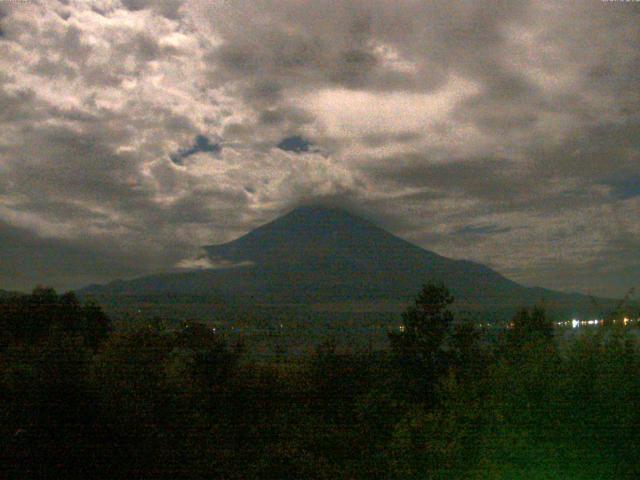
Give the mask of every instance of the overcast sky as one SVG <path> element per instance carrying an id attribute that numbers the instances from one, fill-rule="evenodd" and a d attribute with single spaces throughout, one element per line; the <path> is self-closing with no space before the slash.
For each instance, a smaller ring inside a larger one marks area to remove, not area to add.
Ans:
<path id="1" fill-rule="evenodd" d="M 298 205 L 315 201 L 344 206 L 402 237 L 442 255 L 479 261 L 524 284 L 604 295 L 621 295 L 640 278 L 640 2 L 552 1 L 292 1 L 41 1 L 0 1 L 0 288 L 29 290 L 38 282 L 62 289 L 187 266 L 199 255 L 199 246 L 230 240 Z"/>

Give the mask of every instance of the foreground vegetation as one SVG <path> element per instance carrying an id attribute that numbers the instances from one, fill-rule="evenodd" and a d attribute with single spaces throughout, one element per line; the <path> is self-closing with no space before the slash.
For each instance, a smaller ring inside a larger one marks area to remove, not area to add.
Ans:
<path id="1" fill-rule="evenodd" d="M 557 334 L 541 309 L 521 310 L 507 330 L 489 339 L 472 325 L 456 321 L 448 309 L 453 300 L 443 285 L 427 284 L 403 317 L 403 329 L 390 335 L 390 350 L 365 353 L 338 353 L 331 339 L 318 346 L 316 354 L 304 361 L 253 362 L 240 343 L 232 345 L 206 325 L 191 322 L 170 330 L 155 322 L 132 331 L 113 331 L 109 320 L 97 305 L 81 305 L 73 294 L 58 295 L 51 289 L 36 289 L 32 295 L 4 299 L 0 305 L 0 468 L 8 478 L 275 478 L 610 479 L 640 478 L 640 347 L 634 335 L 621 327 L 594 329 L 567 340 Z"/>

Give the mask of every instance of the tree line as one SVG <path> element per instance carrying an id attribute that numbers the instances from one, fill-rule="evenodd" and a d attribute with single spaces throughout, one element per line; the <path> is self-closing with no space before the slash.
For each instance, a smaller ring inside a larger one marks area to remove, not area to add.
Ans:
<path id="1" fill-rule="evenodd" d="M 640 478 L 640 350 L 636 336 L 624 328 L 597 329 L 568 339 L 554 333 L 554 327 L 541 308 L 522 309 L 498 336 L 488 337 L 473 324 L 456 319 L 449 309 L 454 300 L 444 284 L 428 282 L 402 317 L 402 329 L 389 334 L 389 350 L 365 353 L 338 353 L 331 338 L 319 345 L 312 357 L 294 362 L 259 362 L 250 359 L 243 343 L 231 343 L 204 323 L 186 322 L 169 330 L 156 321 L 129 331 L 114 330 L 110 319 L 97 304 L 82 304 L 71 292 L 59 296 L 53 289 L 39 288 L 29 294 L 0 300 L 0 468 L 8 478 L 186 478 L 327 478 L 530 479 L 545 478 L 615 479 Z"/>

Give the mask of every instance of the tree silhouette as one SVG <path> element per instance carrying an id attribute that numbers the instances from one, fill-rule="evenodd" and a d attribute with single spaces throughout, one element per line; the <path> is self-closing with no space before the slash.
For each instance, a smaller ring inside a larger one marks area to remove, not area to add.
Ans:
<path id="1" fill-rule="evenodd" d="M 553 333 L 554 329 L 553 322 L 548 318 L 544 309 L 540 307 L 535 307 L 531 310 L 524 308 L 520 309 L 513 318 L 510 323 L 507 333 L 507 341 L 510 349 L 519 349 L 527 343 L 536 342 L 541 342 L 545 343 L 550 342 L 553 338 Z"/>
<path id="2" fill-rule="evenodd" d="M 2 341 L 0 348 L 5 348 L 12 343 L 26 343 L 31 344 L 47 337 L 54 330 L 82 337 L 86 345 L 94 350 L 104 341 L 112 329 L 111 321 L 98 305 L 91 303 L 82 305 L 74 293 L 70 291 L 59 296 L 53 288 L 36 287 L 30 295 L 26 295 L 11 297 L 0 304 L 0 329 Z"/>
<path id="3" fill-rule="evenodd" d="M 414 396 L 414 400 L 430 402 L 434 400 L 434 383 L 438 375 L 447 369 L 446 356 L 442 348 L 445 339 L 453 321 L 453 315 L 449 309 L 454 300 L 448 289 L 441 282 L 431 282 L 425 284 L 411 306 L 402 315 L 402 324 L 400 332 L 390 332 L 389 337 L 393 353 L 399 361 L 408 381 L 408 393 Z"/>

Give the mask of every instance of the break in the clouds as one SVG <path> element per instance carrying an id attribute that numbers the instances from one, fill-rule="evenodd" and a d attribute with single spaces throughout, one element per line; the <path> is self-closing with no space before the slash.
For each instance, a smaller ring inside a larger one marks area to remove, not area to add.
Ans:
<path id="1" fill-rule="evenodd" d="M 0 287 L 26 289 L 37 283 L 51 283 L 60 288 L 182 267 L 206 267 L 199 259 L 199 246 L 229 240 L 299 204 L 319 201 L 342 205 L 367 216 L 398 235 L 441 254 L 483 262 L 525 284 L 619 296 L 640 279 L 640 29 L 640 4 L 631 2 L 487 1 L 482 2 L 300 1 L 56 1 L 0 2 Z"/>
<path id="2" fill-rule="evenodd" d="M 301 137 L 296 135 L 297 136 L 288 137 L 279 142 L 277 146 L 282 150 L 286 151 L 290 151 L 298 153 L 309 152 L 310 142 L 305 139 Z"/>
<path id="3" fill-rule="evenodd" d="M 171 160 L 176 164 L 182 165 L 185 159 L 190 156 L 200 152 L 215 154 L 219 153 L 222 147 L 217 143 L 213 143 L 206 137 L 202 135 L 195 136 L 194 145 L 170 155 Z"/>

